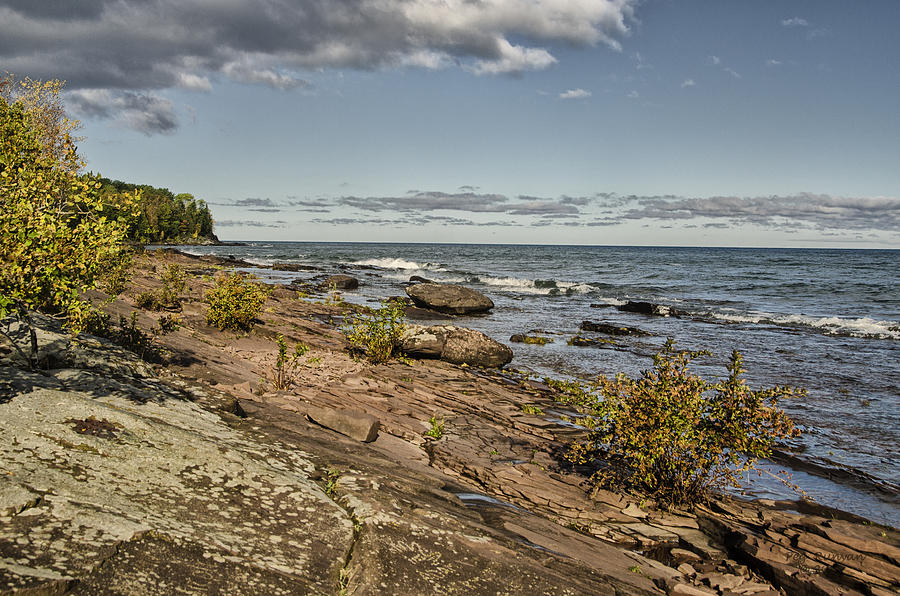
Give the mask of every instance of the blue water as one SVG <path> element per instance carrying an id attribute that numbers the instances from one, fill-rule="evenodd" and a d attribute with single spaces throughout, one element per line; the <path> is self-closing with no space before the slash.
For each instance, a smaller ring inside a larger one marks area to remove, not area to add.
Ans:
<path id="1" fill-rule="evenodd" d="M 651 366 L 651 357 L 670 336 L 681 349 L 710 349 L 714 356 L 695 362 L 698 373 L 719 377 L 733 348 L 743 353 L 751 386 L 790 385 L 807 388 L 808 398 L 783 404 L 805 433 L 792 448 L 801 461 L 821 466 L 818 471 L 798 470 L 794 479 L 817 501 L 900 527 L 900 389 L 900 280 L 900 251 L 791 249 L 759 249 L 347 243 L 254 243 L 245 247 L 192 247 L 184 249 L 199 254 L 232 255 L 258 263 L 293 262 L 321 267 L 329 274 L 342 270 L 361 279 L 360 290 L 344 294 L 349 301 L 366 302 L 403 294 L 404 283 L 412 275 L 467 285 L 490 296 L 496 305 L 491 315 L 459 318 L 457 324 L 479 329 L 512 347 L 515 357 L 511 366 L 543 375 L 584 378 L 621 371 L 634 375 Z M 641 328 L 652 336 L 616 338 L 617 346 L 583 348 L 566 345 L 572 335 L 601 336 L 577 330 L 582 320 L 601 321 Z M 654 317 L 618 311 L 615 307 L 629 300 L 642 300 L 670 306 L 681 313 L 678 317 Z M 544 346 L 509 344 L 510 335 L 539 329 L 556 341 Z M 764 479 L 747 485 L 750 496 L 791 497 L 783 487 Z M 317 274 L 270 272 L 267 277 L 274 280 L 309 279 Z M 823 479 L 823 473 L 842 476 L 836 481 Z"/>

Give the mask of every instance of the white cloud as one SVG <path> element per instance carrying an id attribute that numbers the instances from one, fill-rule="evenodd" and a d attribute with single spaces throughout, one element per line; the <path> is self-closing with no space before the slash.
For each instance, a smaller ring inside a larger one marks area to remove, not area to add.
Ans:
<path id="1" fill-rule="evenodd" d="M 766 66 L 779 66 L 783 64 L 784 63 L 780 60 L 774 59 L 770 59 L 766 61 Z"/>
<path id="2" fill-rule="evenodd" d="M 798 17 L 791 18 L 785 19 L 781 21 L 782 26 L 789 27 L 808 27 L 809 23 L 806 19 Z"/>
<path id="3" fill-rule="evenodd" d="M 189 73 L 178 73 L 178 85 L 183 88 L 190 90 L 197 91 L 208 92 L 212 90 L 211 83 L 207 77 Z"/>
<path id="4" fill-rule="evenodd" d="M 517 74 L 530 70 L 542 70 L 557 62 L 556 58 L 543 48 L 527 48 L 520 46 L 515 46 L 504 39 L 499 41 L 500 47 L 500 57 L 493 60 L 480 60 L 468 69 L 478 75 Z"/>
<path id="5" fill-rule="evenodd" d="M 561 99 L 581 99 L 590 97 L 593 95 L 590 91 L 579 88 L 575 89 L 570 89 L 563 92 L 557 96 Z"/>
<path id="6" fill-rule="evenodd" d="M 690 78 L 684 80 L 681 84 L 681 88 L 692 87 L 696 85 L 694 79 Z"/>
<path id="7" fill-rule="evenodd" d="M 740 74 L 736 71 L 730 67 L 726 67 L 725 66 L 724 71 L 728 73 L 733 77 L 738 79 L 742 78 Z"/>
<path id="8" fill-rule="evenodd" d="M 710 55 L 709 58 L 712 64 L 715 65 L 719 65 L 721 64 L 721 60 L 718 56 L 712 55 Z"/>
<path id="9" fill-rule="evenodd" d="M 248 63 L 241 63 L 233 62 L 225 65 L 222 69 L 223 73 L 234 81 L 251 84 L 260 84 L 276 89 L 285 90 L 300 87 L 306 87 L 311 86 L 309 82 L 295 77 L 288 74 L 280 73 L 268 68 L 258 68 Z"/>
<path id="10" fill-rule="evenodd" d="M 639 93 L 635 90 L 631 90 L 627 95 L 627 97 L 632 99 L 636 99 L 640 97 Z"/>

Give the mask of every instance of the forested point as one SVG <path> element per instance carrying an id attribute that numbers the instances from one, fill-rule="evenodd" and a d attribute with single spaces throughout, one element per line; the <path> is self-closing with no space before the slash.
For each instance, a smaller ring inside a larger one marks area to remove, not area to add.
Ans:
<path id="1" fill-rule="evenodd" d="M 177 244 L 218 243 L 213 231 L 213 218 L 205 201 L 187 193 L 175 194 L 168 189 L 136 184 L 105 178 L 100 178 L 101 187 L 100 194 L 104 199 L 127 194 L 137 197 L 136 208 L 132 214 L 126 214 L 127 240 L 137 243 L 160 243 Z"/>

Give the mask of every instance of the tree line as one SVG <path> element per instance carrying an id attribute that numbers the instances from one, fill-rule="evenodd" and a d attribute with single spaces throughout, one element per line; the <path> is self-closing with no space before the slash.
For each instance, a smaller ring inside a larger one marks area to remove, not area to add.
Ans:
<path id="1" fill-rule="evenodd" d="M 101 188 L 100 195 L 108 204 L 116 204 L 118 195 L 129 194 L 136 197 L 136 207 L 131 214 L 125 213 L 126 223 L 126 236 L 129 241 L 139 243 L 153 243 L 188 244 L 207 241 L 215 241 L 212 215 L 205 201 L 187 193 L 175 194 L 168 189 L 136 184 L 100 177 Z"/>

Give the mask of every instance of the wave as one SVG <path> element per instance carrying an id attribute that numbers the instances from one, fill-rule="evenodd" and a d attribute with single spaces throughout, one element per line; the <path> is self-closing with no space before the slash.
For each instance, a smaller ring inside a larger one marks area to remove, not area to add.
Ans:
<path id="1" fill-rule="evenodd" d="M 881 339 L 900 339 L 900 323 L 895 321 L 877 320 L 870 317 L 852 318 L 844 318 L 835 316 L 825 317 L 819 317 L 800 314 L 792 314 L 788 315 L 757 312 L 742 314 L 719 312 L 710 312 L 703 315 L 726 322 L 753 324 L 766 324 L 784 327 L 808 327 L 826 334 Z"/>
<path id="2" fill-rule="evenodd" d="M 427 266 L 401 258 L 376 258 L 354 261 L 353 264 L 358 265 L 379 267 L 385 269 L 421 270 L 428 268 Z"/>

